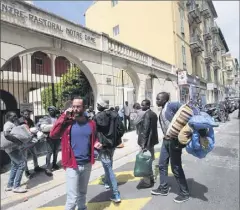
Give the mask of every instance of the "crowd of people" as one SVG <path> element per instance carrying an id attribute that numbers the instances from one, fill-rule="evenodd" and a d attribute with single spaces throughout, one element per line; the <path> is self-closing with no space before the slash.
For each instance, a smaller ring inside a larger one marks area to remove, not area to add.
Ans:
<path id="1" fill-rule="evenodd" d="M 52 170 L 58 170 L 57 159 L 59 148 L 61 143 L 62 157 L 61 164 L 66 171 L 67 199 L 65 209 L 72 210 L 78 207 L 78 209 L 86 209 L 86 199 L 87 189 L 92 167 L 96 159 L 101 161 L 105 174 L 103 182 L 106 189 L 110 189 L 112 193 L 111 200 L 116 203 L 121 202 L 121 198 L 116 177 L 113 171 L 113 156 L 116 148 L 122 144 L 122 137 L 126 131 L 130 130 L 131 123 L 135 125 L 138 138 L 138 144 L 141 151 L 149 151 L 153 160 L 155 160 L 154 154 L 154 146 L 159 143 L 157 124 L 159 122 L 164 135 L 161 150 L 160 157 L 158 165 L 160 177 L 160 185 L 155 189 L 150 190 L 152 195 L 160 195 L 164 196 L 168 195 L 170 188 L 168 184 L 168 166 L 170 161 L 172 171 L 177 181 L 180 190 L 179 195 L 173 200 L 179 204 L 188 200 L 190 195 L 181 160 L 183 145 L 176 139 L 169 138 L 166 133 L 173 118 L 181 106 L 180 102 L 170 102 L 169 94 L 165 92 L 160 92 L 156 98 L 156 105 L 162 109 L 159 116 L 151 110 L 151 102 L 147 99 L 142 101 L 141 104 L 135 103 L 132 112 L 127 101 L 122 110 L 118 106 L 109 108 L 108 103 L 102 100 L 97 102 L 97 112 L 96 114 L 91 106 L 86 109 L 86 103 L 84 99 L 80 97 L 75 97 L 72 101 L 71 106 L 68 108 L 58 117 L 56 108 L 51 105 L 48 109 L 48 115 L 44 117 L 35 125 L 30 118 L 30 111 L 24 110 L 19 120 L 15 112 L 7 112 L 6 117 L 7 121 L 4 125 L 4 136 L 9 141 L 14 142 L 14 146 L 10 148 L 5 149 L 11 160 L 11 171 L 6 191 L 12 191 L 16 193 L 23 193 L 28 190 L 20 187 L 22 177 L 24 170 L 27 177 L 31 176 L 27 166 L 27 157 L 30 152 L 33 158 L 35 172 L 45 171 L 47 176 L 52 176 Z M 35 126 L 44 133 L 48 149 L 46 157 L 46 168 L 39 167 L 37 154 L 35 146 L 27 148 L 23 147 L 23 143 L 15 136 L 11 135 L 11 130 L 14 126 L 25 125 L 30 129 Z M 156 175 L 152 172 L 150 176 L 142 178 L 136 187 L 139 189 L 152 188 L 156 182 Z M 53 156 L 53 160 L 51 165 L 51 156 Z M 46 129 L 46 121 L 49 126 Z"/>

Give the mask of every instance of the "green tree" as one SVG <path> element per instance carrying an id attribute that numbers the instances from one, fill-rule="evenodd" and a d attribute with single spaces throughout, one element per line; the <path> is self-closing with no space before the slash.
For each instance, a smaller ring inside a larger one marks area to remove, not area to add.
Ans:
<path id="1" fill-rule="evenodd" d="M 69 100 L 73 97 L 75 96 L 79 96 L 83 97 L 88 101 L 89 101 L 90 95 L 92 90 L 88 80 L 78 67 L 74 67 L 70 69 L 61 77 L 60 81 L 54 84 L 54 92 L 51 85 L 47 87 L 42 90 L 41 95 L 42 103 L 45 110 L 50 106 L 53 105 L 53 95 L 54 95 L 56 107 L 60 109 L 64 107 L 65 102 Z"/>

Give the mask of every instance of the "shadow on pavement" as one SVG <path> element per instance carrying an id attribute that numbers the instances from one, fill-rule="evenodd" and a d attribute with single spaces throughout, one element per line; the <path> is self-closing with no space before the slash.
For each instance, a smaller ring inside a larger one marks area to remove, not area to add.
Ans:
<path id="1" fill-rule="evenodd" d="M 204 201 L 208 202 L 208 198 L 204 195 L 208 192 L 208 188 L 206 186 L 199 183 L 194 180 L 195 179 L 189 178 L 191 179 L 187 179 L 188 187 L 189 187 L 190 195 L 191 198 L 195 198 Z M 169 191 L 175 194 L 179 194 L 179 188 L 174 177 L 169 177 L 169 183 L 171 186 L 171 190 Z"/>
<path id="2" fill-rule="evenodd" d="M 37 186 L 42 184 L 53 180 L 53 176 L 51 177 L 48 176 L 44 173 L 46 172 L 42 172 L 38 173 L 34 173 L 34 174 L 32 178 L 28 180 L 26 185 L 27 187 L 27 189 L 31 189 L 36 187 Z"/>

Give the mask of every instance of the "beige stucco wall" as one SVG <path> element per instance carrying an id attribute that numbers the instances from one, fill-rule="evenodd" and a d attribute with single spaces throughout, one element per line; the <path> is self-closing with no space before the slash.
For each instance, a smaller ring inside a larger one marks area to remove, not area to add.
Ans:
<path id="1" fill-rule="evenodd" d="M 175 64 L 174 52 L 173 23 L 172 3 L 165 1 L 158 2 L 156 1 L 118 1 L 118 4 L 114 7 L 111 6 L 111 1 L 98 1 L 87 10 L 85 15 L 86 19 L 86 26 L 99 32 L 103 32 L 109 34 L 110 37 L 113 37 L 113 27 L 119 24 L 120 34 L 114 37 L 114 38 L 131 46 L 141 50 L 147 53 L 172 64 Z"/>

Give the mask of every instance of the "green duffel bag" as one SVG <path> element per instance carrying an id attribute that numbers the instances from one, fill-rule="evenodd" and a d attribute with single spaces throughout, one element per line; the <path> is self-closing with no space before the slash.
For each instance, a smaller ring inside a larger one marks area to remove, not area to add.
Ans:
<path id="1" fill-rule="evenodd" d="M 146 177 L 151 176 L 153 172 L 152 171 L 152 165 L 153 159 L 152 161 L 151 153 L 148 151 L 140 151 L 136 156 L 136 158 L 134 170 L 134 176 L 137 177 Z"/>

